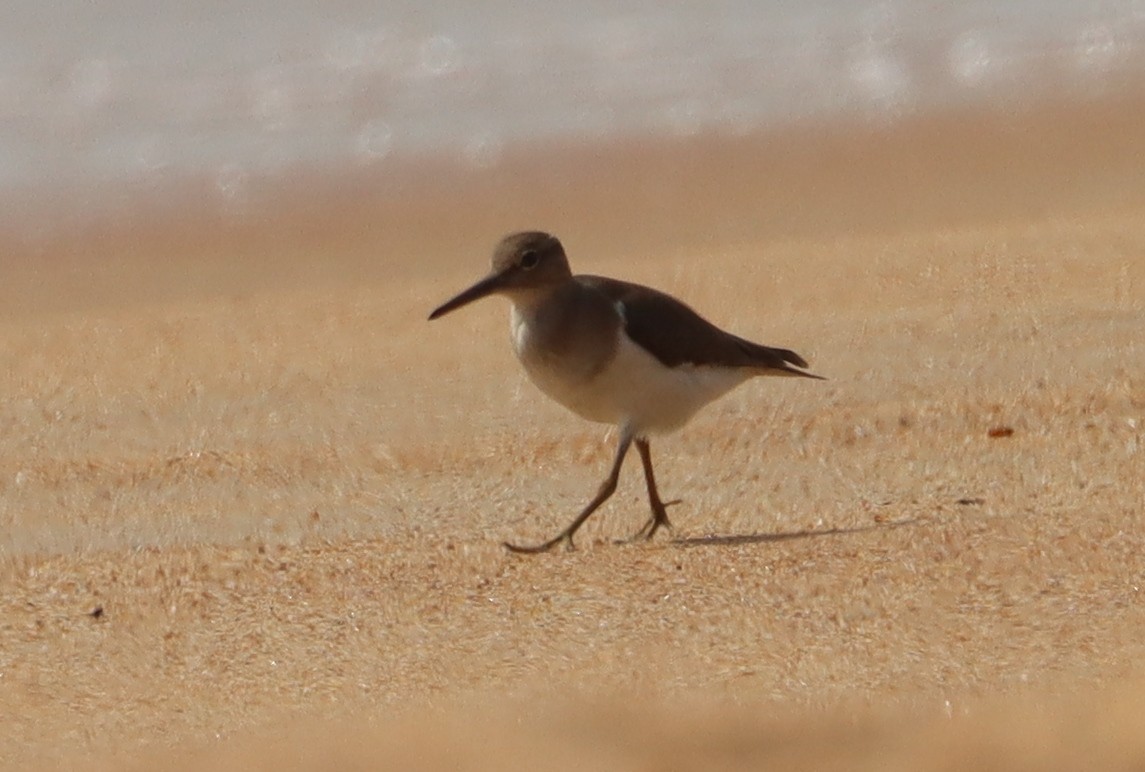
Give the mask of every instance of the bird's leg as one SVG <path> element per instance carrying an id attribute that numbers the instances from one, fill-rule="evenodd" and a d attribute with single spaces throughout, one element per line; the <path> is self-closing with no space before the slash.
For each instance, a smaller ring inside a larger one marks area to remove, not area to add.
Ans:
<path id="1" fill-rule="evenodd" d="M 610 497 L 616 489 L 622 464 L 633 439 L 633 432 L 626 428 L 622 429 L 615 457 L 608 477 L 603 481 L 594 497 L 567 528 L 555 537 L 541 544 L 533 546 L 521 546 L 504 541 L 503 546 L 514 553 L 535 554 L 547 551 L 564 541 L 571 550 L 574 546 L 572 537 L 582 524 L 592 515 L 594 511 Z"/>
<path id="2" fill-rule="evenodd" d="M 671 531 L 672 526 L 667 515 L 666 507 L 679 503 L 679 499 L 665 503 L 661 501 L 656 484 L 650 453 L 650 446 L 648 440 L 642 438 L 636 440 L 636 445 L 640 455 L 644 471 L 652 514 L 648 522 L 634 535 L 634 539 L 641 538 L 650 539 L 662 525 Z"/>

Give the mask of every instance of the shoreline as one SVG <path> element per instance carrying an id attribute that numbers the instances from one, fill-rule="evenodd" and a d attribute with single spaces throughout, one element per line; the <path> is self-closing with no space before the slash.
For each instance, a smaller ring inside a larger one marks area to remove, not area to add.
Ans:
<path id="1" fill-rule="evenodd" d="M 853 123 L 818 124 L 749 136 L 706 136 L 669 140 L 635 139 L 611 144 L 509 149 L 495 166 L 475 170 L 432 159 L 417 159 L 336 175 L 312 171 L 270 184 L 243 209 L 228 210 L 207 183 L 186 183 L 178 204 L 152 211 L 145 204 L 121 216 L 75 228 L 62 224 L 53 232 L 43 217 L 38 235 L 0 234 L 7 282 L 0 292 L 4 313 L 114 305 L 276 287 L 434 274 L 462 254 L 478 254 L 505 231 L 537 227 L 578 239 L 582 249 L 602 258 L 861 233 L 882 234 L 1032 220 L 1070 211 L 1085 214 L 1133 210 L 1145 200 L 1145 154 L 1139 153 L 1138 138 L 1145 135 L 1145 96 L 1131 92 L 1086 103 L 1044 104 L 1013 112 L 970 110 L 907 117 L 892 125 Z M 164 279 L 173 270 L 185 272 L 176 282 Z"/>

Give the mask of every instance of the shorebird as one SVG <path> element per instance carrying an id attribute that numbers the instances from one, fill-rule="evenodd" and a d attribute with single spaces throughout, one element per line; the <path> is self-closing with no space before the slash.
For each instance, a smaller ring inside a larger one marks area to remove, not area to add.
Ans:
<path id="1" fill-rule="evenodd" d="M 503 546 L 516 553 L 544 553 L 563 542 L 571 549 L 576 531 L 615 491 L 624 458 L 634 442 L 641 458 L 652 516 L 633 538 L 650 539 L 662 527 L 671 528 L 666 509 L 678 501 L 662 502 L 656 485 L 648 437 L 678 430 L 702 407 L 754 376 L 823 377 L 804 371 L 809 365 L 792 350 L 762 346 L 721 330 L 674 297 L 646 286 L 597 276 L 573 274 L 560 240 L 539 230 L 511 234 L 499 241 L 492 258 L 492 272 L 430 313 L 430 321 L 477 300 L 498 293 L 511 301 L 511 339 L 514 352 L 535 385 L 553 400 L 590 421 L 616 425 L 619 439 L 610 471 L 593 498 L 564 530 L 544 543 L 526 546 L 505 542 Z"/>

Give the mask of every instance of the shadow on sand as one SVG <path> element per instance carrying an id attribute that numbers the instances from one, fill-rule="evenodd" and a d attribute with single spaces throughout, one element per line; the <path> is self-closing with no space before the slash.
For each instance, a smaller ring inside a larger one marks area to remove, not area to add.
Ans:
<path id="1" fill-rule="evenodd" d="M 790 532 L 748 534 L 736 535 L 713 535 L 673 539 L 670 544 L 684 547 L 729 546 L 771 543 L 798 539 L 859 534 L 881 530 L 885 530 L 918 524 L 921 521 L 917 518 L 893 521 L 865 526 L 846 528 L 834 528 L 823 530 L 805 530 Z"/>

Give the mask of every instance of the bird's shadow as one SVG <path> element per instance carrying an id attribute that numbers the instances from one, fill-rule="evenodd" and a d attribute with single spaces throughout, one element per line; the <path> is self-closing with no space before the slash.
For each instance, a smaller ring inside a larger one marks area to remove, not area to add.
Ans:
<path id="1" fill-rule="evenodd" d="M 812 530 L 806 529 L 798 531 L 727 535 L 713 535 L 678 538 L 673 539 L 670 544 L 683 547 L 733 546 L 770 543 L 809 538 L 850 535 L 897 528 L 918 524 L 920 520 L 916 518 L 846 528 L 833 528 L 821 530 Z"/>

